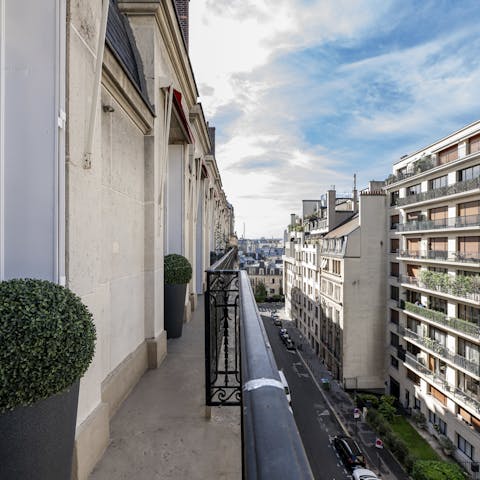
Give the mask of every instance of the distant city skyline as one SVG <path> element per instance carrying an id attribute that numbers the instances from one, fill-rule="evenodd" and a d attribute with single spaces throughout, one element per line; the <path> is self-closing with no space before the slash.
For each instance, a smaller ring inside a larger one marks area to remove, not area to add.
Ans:
<path id="1" fill-rule="evenodd" d="M 358 175 L 358 187 L 362 189 L 371 179 L 382 180 L 390 173 L 392 164 L 404 154 L 410 153 L 478 119 L 480 91 L 480 64 L 476 52 L 480 48 L 478 2 L 374 0 L 281 0 L 273 1 L 191 0 L 190 5 L 190 52 L 202 103 L 208 120 L 217 128 L 216 155 L 226 194 L 235 209 L 237 235 L 242 236 L 245 221 L 245 237 L 281 237 L 292 213 L 300 213 L 302 198 L 317 198 L 334 184 L 338 191 L 352 191 L 354 172 Z"/>

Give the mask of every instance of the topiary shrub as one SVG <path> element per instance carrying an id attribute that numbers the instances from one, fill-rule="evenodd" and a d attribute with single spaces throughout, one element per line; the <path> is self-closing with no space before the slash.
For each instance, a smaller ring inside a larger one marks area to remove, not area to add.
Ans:
<path id="1" fill-rule="evenodd" d="M 86 371 L 93 357 L 96 337 L 91 314 L 78 296 L 68 289 L 48 281 L 33 279 L 15 279 L 0 282 L 0 412 L 13 409 L 18 406 L 25 406 L 63 391 L 77 381 Z"/>
<path id="2" fill-rule="evenodd" d="M 187 284 L 191 280 L 192 276 L 192 267 L 190 263 L 184 256 L 177 254 L 169 254 L 164 257 L 164 283 L 170 285 Z"/>
<path id="3" fill-rule="evenodd" d="M 433 461 L 418 461 L 413 465 L 412 472 L 412 476 L 414 480 L 465 480 L 465 475 L 457 464 L 438 461 Z"/>
<path id="4" fill-rule="evenodd" d="M 357 406 L 360 408 L 364 407 L 364 406 L 368 408 L 378 408 L 379 403 L 379 399 L 376 395 L 364 393 L 361 393 L 356 395 Z"/>

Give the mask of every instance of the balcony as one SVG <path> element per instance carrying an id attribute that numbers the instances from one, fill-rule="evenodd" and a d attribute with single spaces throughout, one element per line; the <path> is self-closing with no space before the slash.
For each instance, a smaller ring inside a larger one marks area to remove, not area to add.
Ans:
<path id="1" fill-rule="evenodd" d="M 473 374 L 478 377 L 480 376 L 480 366 L 477 362 L 471 361 L 451 351 L 446 347 L 437 341 L 429 337 L 422 336 L 407 328 L 399 327 L 399 331 L 404 337 L 425 348 L 461 368 Z"/>
<path id="2" fill-rule="evenodd" d="M 396 204 L 399 207 L 411 204 L 428 201 L 443 197 L 474 190 L 480 188 L 480 178 L 476 178 L 468 180 L 461 181 L 451 185 L 439 188 L 397 199 Z"/>
<path id="3" fill-rule="evenodd" d="M 480 325 L 460 319 L 448 317 L 446 314 L 433 310 L 418 306 L 409 302 L 405 302 L 405 310 L 409 312 L 413 313 L 422 318 L 435 323 L 466 334 L 476 338 L 480 337 Z"/>
<path id="4" fill-rule="evenodd" d="M 401 283 L 415 286 L 421 289 L 448 295 L 469 300 L 476 303 L 480 301 L 480 296 L 477 277 L 466 277 L 459 275 L 452 277 L 447 274 L 427 271 L 422 271 L 421 278 L 401 275 Z"/>
<path id="5" fill-rule="evenodd" d="M 442 219 L 432 220 L 419 220 L 398 224 L 397 232 L 413 232 L 427 230 L 454 229 L 476 227 L 480 226 L 480 215 L 470 215 L 466 216 L 452 217 Z"/>
<path id="6" fill-rule="evenodd" d="M 243 470 L 245 478 L 284 478 L 313 479 L 312 473 L 278 373 L 278 369 L 255 301 L 247 272 L 234 269 L 236 251 L 231 250 L 207 271 L 207 286 L 205 306 L 205 389 L 207 406 L 237 406 L 242 413 L 242 432 Z"/>
<path id="7" fill-rule="evenodd" d="M 430 370 L 424 365 L 417 361 L 411 354 L 407 353 L 405 357 L 405 364 L 414 370 L 419 374 L 427 378 L 430 382 L 435 384 L 443 390 L 446 394 L 451 396 L 465 405 L 471 408 L 478 413 L 480 413 L 480 400 L 476 399 L 473 393 L 467 392 L 446 382 L 443 378 Z"/>
<path id="8" fill-rule="evenodd" d="M 426 261 L 430 260 L 446 262 L 459 263 L 480 264 L 480 252 L 473 252 L 469 253 L 453 251 L 437 250 L 420 251 L 418 250 L 401 250 L 397 255 L 401 258 L 415 259 L 421 261 Z"/>

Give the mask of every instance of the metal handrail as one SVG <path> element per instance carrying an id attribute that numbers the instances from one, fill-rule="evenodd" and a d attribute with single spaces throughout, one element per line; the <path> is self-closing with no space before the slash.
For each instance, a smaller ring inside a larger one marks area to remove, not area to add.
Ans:
<path id="1" fill-rule="evenodd" d="M 240 331 L 241 347 L 242 397 L 243 472 L 244 478 L 265 480 L 274 478 L 313 479 L 313 475 L 293 416 L 289 409 L 288 402 L 278 372 L 278 367 L 273 356 L 270 344 L 257 307 L 247 273 L 240 271 L 240 310 L 241 326 Z"/>
<path id="2" fill-rule="evenodd" d="M 421 260 L 436 260 L 463 263 L 480 263 L 480 252 L 470 252 L 468 253 L 455 251 L 437 250 L 401 250 L 398 254 L 399 257 L 404 258 L 411 258 Z"/>
<path id="3" fill-rule="evenodd" d="M 480 226 L 480 215 L 470 215 L 431 220 L 416 220 L 398 224 L 397 230 L 400 232 L 406 232 L 422 230 L 447 229 L 450 228 L 462 228 L 476 226 Z"/>

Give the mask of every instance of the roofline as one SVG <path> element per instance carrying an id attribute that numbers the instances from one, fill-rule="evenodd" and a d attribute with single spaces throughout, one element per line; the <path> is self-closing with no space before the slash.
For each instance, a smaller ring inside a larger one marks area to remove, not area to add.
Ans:
<path id="1" fill-rule="evenodd" d="M 450 137 L 454 136 L 476 125 L 480 125 L 480 120 L 477 120 L 465 126 L 454 132 L 449 134 L 442 138 L 437 140 L 426 146 L 425 146 L 410 154 L 409 154 L 393 163 L 393 166 L 403 162 L 407 159 L 416 155 L 427 149 L 432 147 L 438 143 L 446 140 Z"/>

